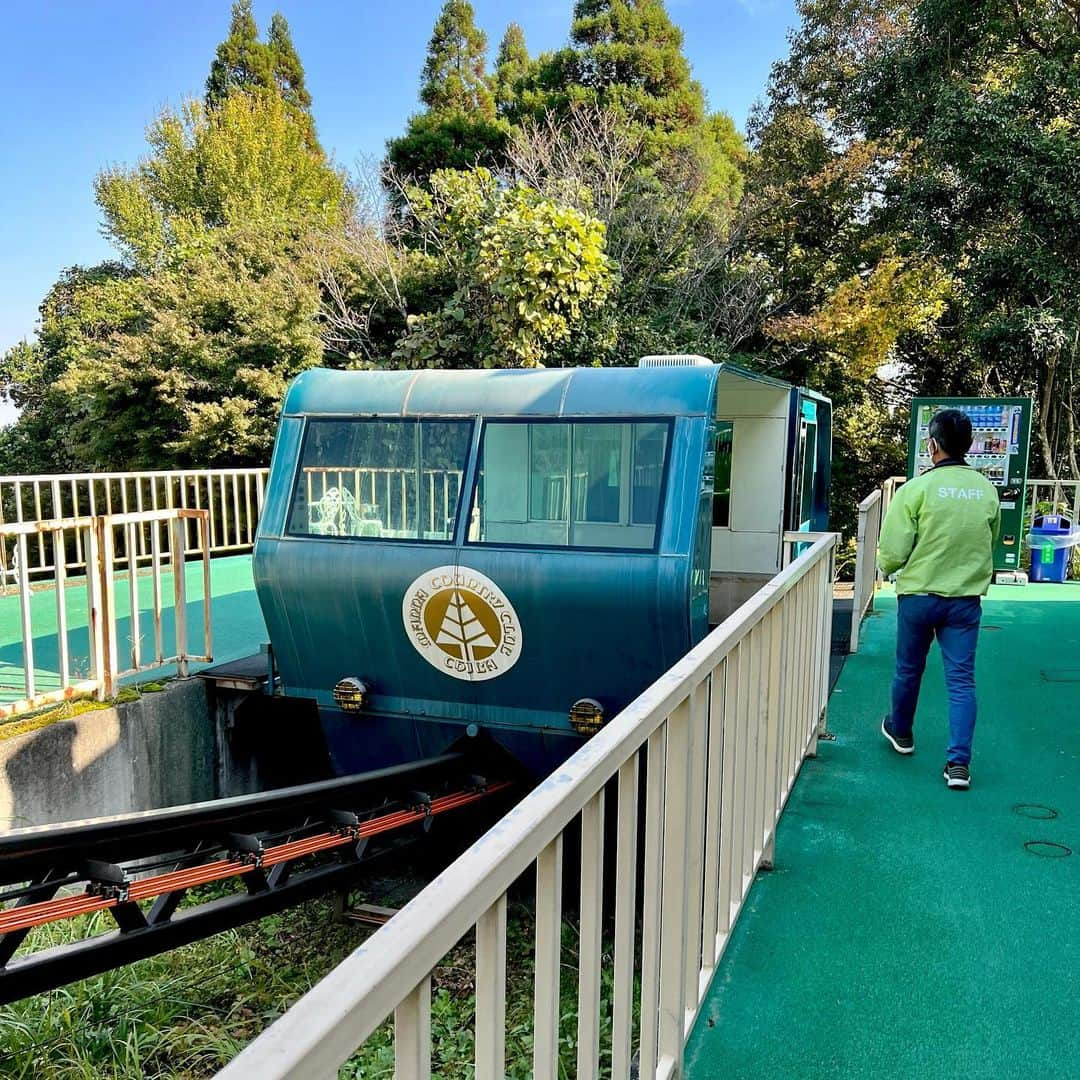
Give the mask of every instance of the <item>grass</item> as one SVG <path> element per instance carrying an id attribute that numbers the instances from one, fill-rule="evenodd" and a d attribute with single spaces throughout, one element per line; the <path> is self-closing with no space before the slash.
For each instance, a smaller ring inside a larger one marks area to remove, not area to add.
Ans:
<path id="1" fill-rule="evenodd" d="M 322 898 L 208 940 L 0 1008 L 0 1076 L 14 1080 L 86 1080 L 107 1076 L 116 1080 L 146 1080 L 165 1077 L 198 1080 L 212 1075 L 374 931 L 357 923 L 334 921 L 330 900 Z M 471 934 L 433 971 L 431 1021 L 433 1074 L 448 1080 L 472 1078 L 475 1007 L 475 952 Z M 534 921 L 529 903 L 512 900 L 507 914 L 507 1077 L 516 1080 L 531 1077 Z M 569 919 L 563 927 L 563 970 L 560 1016 L 560 1077 L 575 1075 L 577 995 L 577 931 Z M 386 1021 L 339 1071 L 339 1080 L 392 1080 L 394 1069 L 392 1021 Z M 34 951 L 112 928 L 107 913 L 38 928 L 24 947 Z M 373 882 L 358 898 L 400 907 L 424 882 L 406 878 Z M 609 1046 L 612 983 L 610 945 L 603 964 L 601 1045 Z M 220 884 L 205 891 L 201 898 L 222 893 Z"/>
<path id="2" fill-rule="evenodd" d="M 87 698 L 79 698 L 66 701 L 58 705 L 52 705 L 23 716 L 0 721 L 0 741 L 20 736 L 62 720 L 68 720 L 87 713 L 98 711 L 139 700 L 144 693 L 162 692 L 165 688 L 166 680 L 149 682 L 122 688 L 116 697 L 103 701 Z"/>
<path id="3" fill-rule="evenodd" d="M 0 1009 L 0 1076 L 14 1080 L 78 1080 L 107 1076 L 120 1080 L 154 1077 L 210 1077 L 359 942 L 353 927 L 333 922 L 328 901 L 318 901 L 191 945 Z M 29 946 L 34 951 L 112 928 L 108 914 L 100 913 L 67 923 L 52 924 L 35 931 Z"/>

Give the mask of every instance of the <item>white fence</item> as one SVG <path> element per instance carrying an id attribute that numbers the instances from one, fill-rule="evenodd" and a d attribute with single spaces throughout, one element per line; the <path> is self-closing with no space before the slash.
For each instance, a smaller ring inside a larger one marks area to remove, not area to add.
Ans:
<path id="1" fill-rule="evenodd" d="M 1055 508 L 1053 512 L 1060 512 L 1068 516 L 1074 526 L 1080 523 L 1080 480 L 1049 480 L 1039 479 L 1027 481 L 1030 512 L 1033 517 L 1040 503 L 1049 504 Z"/>
<path id="2" fill-rule="evenodd" d="M 609 1053 L 612 1077 L 628 1077 L 636 1055 L 641 1078 L 681 1076 L 684 1044 L 756 873 L 773 861 L 775 827 L 805 757 L 814 754 L 827 699 L 835 535 L 824 535 L 638 698 L 222 1071 L 220 1078 L 326 1080 L 393 1013 L 397 1080 L 431 1077 L 431 973 L 458 941 L 475 928 L 476 954 L 475 1076 L 480 1080 L 501 1080 L 504 1075 L 507 890 L 532 867 L 536 878 L 535 983 L 532 1070 L 540 1080 L 559 1077 L 559 1019 L 564 833 L 580 825 L 580 901 L 576 1076 L 594 1078 Z M 601 935 L 606 914 L 614 915 L 611 1038 L 601 1038 L 601 985 L 607 963 Z M 604 857 L 604 814 L 617 813 L 615 859 Z"/>
<path id="3" fill-rule="evenodd" d="M 867 612 L 873 609 L 875 592 L 880 579 L 876 563 L 881 524 L 896 491 L 906 481 L 906 477 L 890 477 L 879 490 L 875 490 L 860 503 L 859 512 L 856 554 L 855 582 L 850 651 L 854 654 L 858 649 L 860 628 Z M 1026 531 L 1041 505 L 1049 505 L 1056 511 L 1066 514 L 1075 526 L 1080 520 L 1080 480 L 1060 480 L 1028 479 L 1026 490 L 1026 512 L 1024 526 Z"/>
<path id="4" fill-rule="evenodd" d="M 69 575 L 66 559 L 55 560 L 55 588 L 35 591 L 27 573 L 16 576 L 20 603 L 21 651 L 17 662 L 0 662 L 0 717 L 9 716 L 70 698 L 93 695 L 103 700 L 115 696 L 123 676 L 176 663 L 181 675 L 187 674 L 187 663 L 212 659 L 209 510 L 175 508 L 120 514 L 0 524 L 0 543 L 13 546 L 20 566 L 32 566 L 30 553 L 40 538 L 47 538 L 49 552 L 81 551 L 83 573 Z M 189 532 L 194 533 L 202 563 L 203 652 L 194 655 L 190 650 L 187 617 L 186 557 L 189 552 Z M 136 552 L 146 548 L 150 575 L 140 574 L 136 565 L 120 576 L 117 551 Z M 173 580 L 172 648 L 166 651 L 164 580 L 167 572 Z M 117 591 L 126 590 L 128 632 L 122 645 L 119 632 L 124 618 Z M 37 662 L 50 640 L 55 640 L 48 669 L 39 670 Z M 77 656 L 72 637 L 86 633 L 86 658 Z M 86 625 L 75 627 L 70 616 L 73 605 L 85 613 Z M 140 596 L 140 582 L 148 582 L 149 597 Z M 151 629 L 144 647 L 144 624 L 148 618 Z M 84 658 L 85 669 L 77 670 Z"/>
<path id="5" fill-rule="evenodd" d="M 850 643 L 850 654 L 858 651 L 861 624 L 867 612 L 873 609 L 879 574 L 877 566 L 877 554 L 882 521 L 885 510 L 885 499 L 884 488 L 874 491 L 859 504 L 856 547 L 856 557 Z"/>
<path id="6" fill-rule="evenodd" d="M 461 470 L 342 466 L 304 466 L 305 493 L 310 516 L 309 531 L 329 535 L 379 535 L 385 530 L 407 536 L 421 530 L 431 535 L 447 535 L 452 529 L 452 520 L 460 495 L 463 474 Z"/>
<path id="7" fill-rule="evenodd" d="M 206 531 L 196 527 L 194 518 L 183 518 L 188 552 L 201 554 L 204 543 L 212 555 L 241 551 L 251 548 L 263 502 L 267 472 L 266 468 L 0 476 L 0 526 L 28 522 L 42 522 L 177 509 L 203 509 L 209 517 Z M 68 571 L 86 568 L 85 536 L 78 529 L 64 538 L 63 559 L 57 559 L 56 538 L 46 531 L 34 530 L 24 551 L 10 542 L 0 543 L 0 573 L 4 582 L 15 580 L 24 572 L 29 576 L 53 576 L 60 561 Z M 145 565 L 150 562 L 149 535 L 141 530 L 134 535 L 135 547 L 129 551 L 125 538 L 117 538 L 116 562 L 126 565 L 131 557 Z"/>

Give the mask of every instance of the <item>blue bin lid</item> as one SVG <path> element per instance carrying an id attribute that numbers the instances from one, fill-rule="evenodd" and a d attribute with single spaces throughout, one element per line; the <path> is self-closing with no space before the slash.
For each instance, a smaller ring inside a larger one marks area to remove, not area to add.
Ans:
<path id="1" fill-rule="evenodd" d="M 1033 520 L 1032 532 L 1037 534 L 1050 535 L 1057 535 L 1071 532 L 1071 522 L 1062 515 L 1037 515 Z"/>

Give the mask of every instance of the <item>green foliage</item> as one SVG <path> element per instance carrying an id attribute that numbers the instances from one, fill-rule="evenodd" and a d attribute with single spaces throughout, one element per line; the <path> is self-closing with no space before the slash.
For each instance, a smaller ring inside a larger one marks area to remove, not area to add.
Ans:
<path id="1" fill-rule="evenodd" d="M 349 200 L 344 180 L 312 142 L 310 124 L 276 94 L 232 92 L 213 109 L 198 101 L 162 115 L 149 129 L 150 155 L 133 169 L 106 169 L 95 183 L 107 234 L 125 257 L 124 263 L 67 271 L 43 303 L 37 343 L 12 348 L 0 361 L 0 385 L 23 412 L 0 442 L 5 468 L 32 471 L 56 469 L 150 468 L 184 464 L 264 463 L 268 456 L 281 397 L 290 377 L 321 360 L 318 253 L 326 231 L 342 225 Z"/>
<path id="2" fill-rule="evenodd" d="M 523 83 L 529 76 L 532 65 L 527 48 L 524 32 L 518 23 L 512 22 L 508 26 L 500 45 L 497 56 L 492 88 L 498 115 L 512 121 L 520 120 L 520 105 Z"/>
<path id="3" fill-rule="evenodd" d="M 304 69 L 294 46 L 286 19 L 279 11 L 272 16 L 267 42 L 272 61 L 274 85 L 283 101 L 297 110 L 310 110 L 312 99 L 307 89 Z"/>
<path id="4" fill-rule="evenodd" d="M 130 468 L 150 468 L 167 461 L 176 464 L 258 464 L 268 459 L 280 404 L 288 381 L 302 370 L 320 363 L 322 352 L 316 319 L 320 301 L 316 274 L 300 252 L 290 249 L 295 242 L 287 231 L 240 225 L 212 230 L 174 262 L 137 281 L 134 316 L 127 325 L 117 326 L 104 347 L 88 349 L 87 362 L 69 365 L 55 390 L 76 407 L 76 418 L 67 426 L 87 462 L 124 461 Z"/>
<path id="5" fill-rule="evenodd" d="M 748 249 L 767 254 L 780 290 L 762 344 L 785 372 L 818 378 L 837 363 L 860 381 L 886 360 L 894 406 L 910 393 L 1031 394 L 1038 400 L 1037 446 L 1047 473 L 1079 475 L 1076 406 L 1080 395 L 1080 326 L 1074 297 L 1080 247 L 1080 203 L 1074 178 L 1080 154 L 1075 128 L 1080 109 L 1080 78 L 1075 60 L 1080 44 L 1080 23 L 1062 5 L 1046 0 L 994 0 L 974 7 L 963 0 L 803 0 L 789 58 L 774 67 L 767 104 L 751 126 L 757 153 L 750 174 Z M 869 405 L 863 381 L 838 396 L 842 409 Z M 854 454 L 841 429 L 835 458 Z M 843 501 L 861 493 L 840 491 Z"/>
<path id="6" fill-rule="evenodd" d="M 682 51 L 683 33 L 672 23 L 661 0 L 577 0 L 571 30 L 571 47 L 554 55 L 549 61 L 552 83 L 559 88 L 547 105 L 561 111 L 571 104 L 592 103 L 617 114 L 628 123 L 642 127 L 659 149 L 670 136 L 702 125 L 705 113 L 704 94 L 699 84 L 692 79 L 689 64 Z"/>
<path id="7" fill-rule="evenodd" d="M 1048 474 L 1080 476 L 1080 442 L 1075 413 L 1080 401 L 1080 321 L 1075 287 L 1080 274 L 1080 189 L 1076 181 L 1080 160 L 1080 21 L 1074 6 L 1049 0 L 992 0 L 979 6 L 977 19 L 961 0 L 912 3 L 907 22 L 884 43 L 859 74 L 850 106 L 862 115 L 869 136 L 895 146 L 900 165 L 885 189 L 889 211 L 921 248 L 953 267 L 962 287 L 955 311 L 958 334 L 973 365 L 968 377 L 973 387 L 1032 393 L 1039 401 L 1037 446 Z"/>
<path id="8" fill-rule="evenodd" d="M 889 254 L 882 257 L 867 275 L 855 275 L 839 284 L 817 311 L 807 316 L 794 315 L 774 320 L 768 326 L 769 333 L 780 340 L 820 344 L 842 360 L 851 376 L 857 379 L 869 379 L 890 360 L 901 335 L 931 328 L 946 312 L 952 281 L 932 262 L 907 264 L 897 255 Z"/>
<path id="9" fill-rule="evenodd" d="M 407 332 L 396 350 L 397 359 L 411 366 L 534 366 L 544 362 L 551 348 L 566 340 L 586 316 L 603 305 L 613 284 L 613 270 L 605 252 L 604 224 L 579 210 L 544 199 L 523 184 L 502 189 L 487 169 L 466 172 L 441 171 L 431 175 L 430 190 L 415 188 L 410 194 L 410 208 L 428 250 L 439 254 L 431 257 L 430 276 L 434 283 L 451 282 L 452 292 L 435 310 L 409 316 Z"/>
<path id="10" fill-rule="evenodd" d="M 418 114 L 410 118 L 406 134 L 387 143 L 387 160 L 399 177 L 410 183 L 423 182 L 433 173 L 441 169 L 467 169 L 475 167 L 495 168 L 501 163 L 510 130 L 505 121 L 456 112 L 448 114 L 431 112 Z"/>
<path id="11" fill-rule="evenodd" d="M 343 177 L 327 163 L 320 149 L 310 146 L 307 128 L 277 95 L 232 94 L 213 110 L 193 101 L 178 112 L 167 110 L 148 128 L 149 156 L 133 169 L 109 168 L 98 177 L 94 187 L 105 219 L 105 232 L 134 267 L 147 271 L 197 248 L 210 230 L 248 223 L 271 227 L 327 227 L 341 219 L 346 193 Z"/>
<path id="12" fill-rule="evenodd" d="M 509 132 L 508 124 L 496 115 L 495 97 L 486 74 L 486 35 L 475 26 L 473 9 L 468 0 L 446 0 L 433 30 L 422 75 L 420 97 L 428 111 L 412 116 L 404 135 L 387 143 L 387 160 L 403 183 L 423 184 L 431 174 L 441 169 L 461 169 L 499 166 Z M 391 187 L 391 195 L 399 204 L 402 194 L 399 188 Z"/>
<path id="13" fill-rule="evenodd" d="M 487 40 L 483 31 L 475 26 L 473 6 L 466 0 L 446 0 L 434 27 L 422 75 L 420 99 L 434 113 L 463 113 L 494 119 L 494 101 L 485 72 Z"/>
<path id="14" fill-rule="evenodd" d="M 307 90 L 304 69 L 293 44 L 287 22 L 279 12 L 274 14 L 266 43 L 260 42 L 250 0 L 234 0 L 228 37 L 218 47 L 206 85 L 206 103 L 211 109 L 221 106 L 235 90 L 250 93 L 272 91 L 293 109 L 303 112 L 310 110 L 311 98 Z"/>

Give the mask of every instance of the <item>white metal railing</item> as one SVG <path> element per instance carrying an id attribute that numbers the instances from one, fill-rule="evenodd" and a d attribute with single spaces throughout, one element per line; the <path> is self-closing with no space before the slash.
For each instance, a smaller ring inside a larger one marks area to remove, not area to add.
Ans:
<path id="1" fill-rule="evenodd" d="M 564 834 L 580 825 L 580 902 L 576 1076 L 597 1077 L 601 1056 L 610 1053 L 612 1077 L 628 1077 L 636 1050 L 641 1078 L 681 1076 L 684 1044 L 758 868 L 772 865 L 776 825 L 804 758 L 814 753 L 826 709 L 835 535 L 822 536 L 613 720 L 224 1069 L 220 1078 L 326 1080 L 393 1013 L 397 1078 L 431 1077 L 431 973 L 450 949 L 474 927 L 476 944 L 475 1071 L 476 1080 L 501 1080 L 505 1072 L 506 892 L 520 876 L 535 867 L 536 917 L 532 1071 L 536 1078 L 554 1080 L 559 1074 L 559 1004 Z M 613 982 L 610 1046 L 600 1016 L 601 985 L 609 955 Z M 617 813 L 615 858 L 604 857 L 604 816 Z M 614 914 L 614 948 L 605 951 L 601 933 L 607 914 Z M 610 801 L 604 795 L 610 781 L 617 789 Z M 614 911 L 605 912 L 605 890 Z"/>
<path id="2" fill-rule="evenodd" d="M 84 553 L 83 574 L 69 575 L 65 559 L 56 560 L 54 589 L 34 589 L 28 574 L 18 576 L 21 641 L 21 662 L 0 665 L 0 716 L 8 716 L 74 697 L 96 695 L 102 700 L 115 696 L 122 677 L 175 663 L 183 676 L 190 662 L 212 659 L 209 510 L 176 508 L 121 514 L 0 524 L 0 541 L 12 544 L 22 566 L 30 565 L 30 549 L 39 537 L 47 537 L 53 551 L 72 551 L 76 546 Z M 203 653 L 190 653 L 187 613 L 186 562 L 189 528 L 199 538 L 203 583 Z M 119 586 L 118 551 L 135 552 L 145 545 L 150 562 L 149 577 L 131 566 L 122 576 L 127 580 Z M 173 581 L 173 649 L 166 654 L 164 580 L 167 567 Z M 87 627 L 72 627 L 68 606 L 82 585 Z M 55 638 L 56 671 L 38 670 L 36 654 L 43 652 L 48 638 Z M 119 633 L 123 618 L 117 592 L 125 588 L 129 632 L 122 648 Z M 86 654 L 83 658 L 73 646 L 73 635 L 86 633 Z M 144 616 L 150 619 L 151 636 L 143 647 Z M 139 596 L 142 581 L 149 581 L 149 598 Z M 49 590 L 55 595 L 53 605 L 45 599 Z"/>
<path id="3" fill-rule="evenodd" d="M 907 476 L 894 476 L 886 479 L 882 486 L 882 519 L 887 512 L 892 500 L 895 495 L 898 488 L 907 482 Z"/>
<path id="4" fill-rule="evenodd" d="M 1025 519 L 1025 529 L 1028 522 L 1034 520 L 1040 503 L 1047 504 L 1053 508 L 1050 512 L 1061 513 L 1068 517 L 1074 528 L 1080 525 L 1080 480 L 1053 480 L 1037 479 L 1028 481 L 1028 514 Z M 1069 560 L 1074 578 L 1080 577 L 1080 546 L 1073 549 Z"/>
<path id="5" fill-rule="evenodd" d="M 859 504 L 856 546 L 856 556 L 850 642 L 849 651 L 854 654 L 858 651 L 861 626 L 867 612 L 873 609 L 879 578 L 877 555 L 881 528 L 885 507 L 884 489 L 876 489 Z"/>
<path id="6" fill-rule="evenodd" d="M 423 476 L 422 486 L 417 486 L 417 468 L 386 467 L 327 466 L 303 466 L 306 499 L 316 526 L 325 528 L 329 535 L 364 535 L 365 524 L 372 522 L 387 530 L 400 530 L 402 534 L 414 533 L 421 524 L 430 534 L 446 534 L 459 498 L 463 473 L 459 470 L 424 468 L 418 473 Z"/>
<path id="7" fill-rule="evenodd" d="M 242 551 L 252 546 L 263 502 L 267 468 L 220 469 L 0 476 L 0 524 L 75 519 L 178 508 L 207 510 L 208 527 L 204 534 L 189 517 L 185 521 L 187 551 L 201 554 L 201 544 L 207 543 L 212 554 Z M 24 573 L 31 577 L 54 575 L 58 561 L 69 571 L 86 568 L 86 552 L 83 534 L 77 530 L 65 539 L 62 560 L 56 558 L 55 538 L 45 531 L 34 531 L 24 552 L 7 543 L 0 543 L 0 581 L 11 582 Z M 137 565 L 150 563 L 149 535 L 137 533 L 132 553 L 121 538 L 117 545 L 116 559 L 124 565 L 133 556 Z"/>

